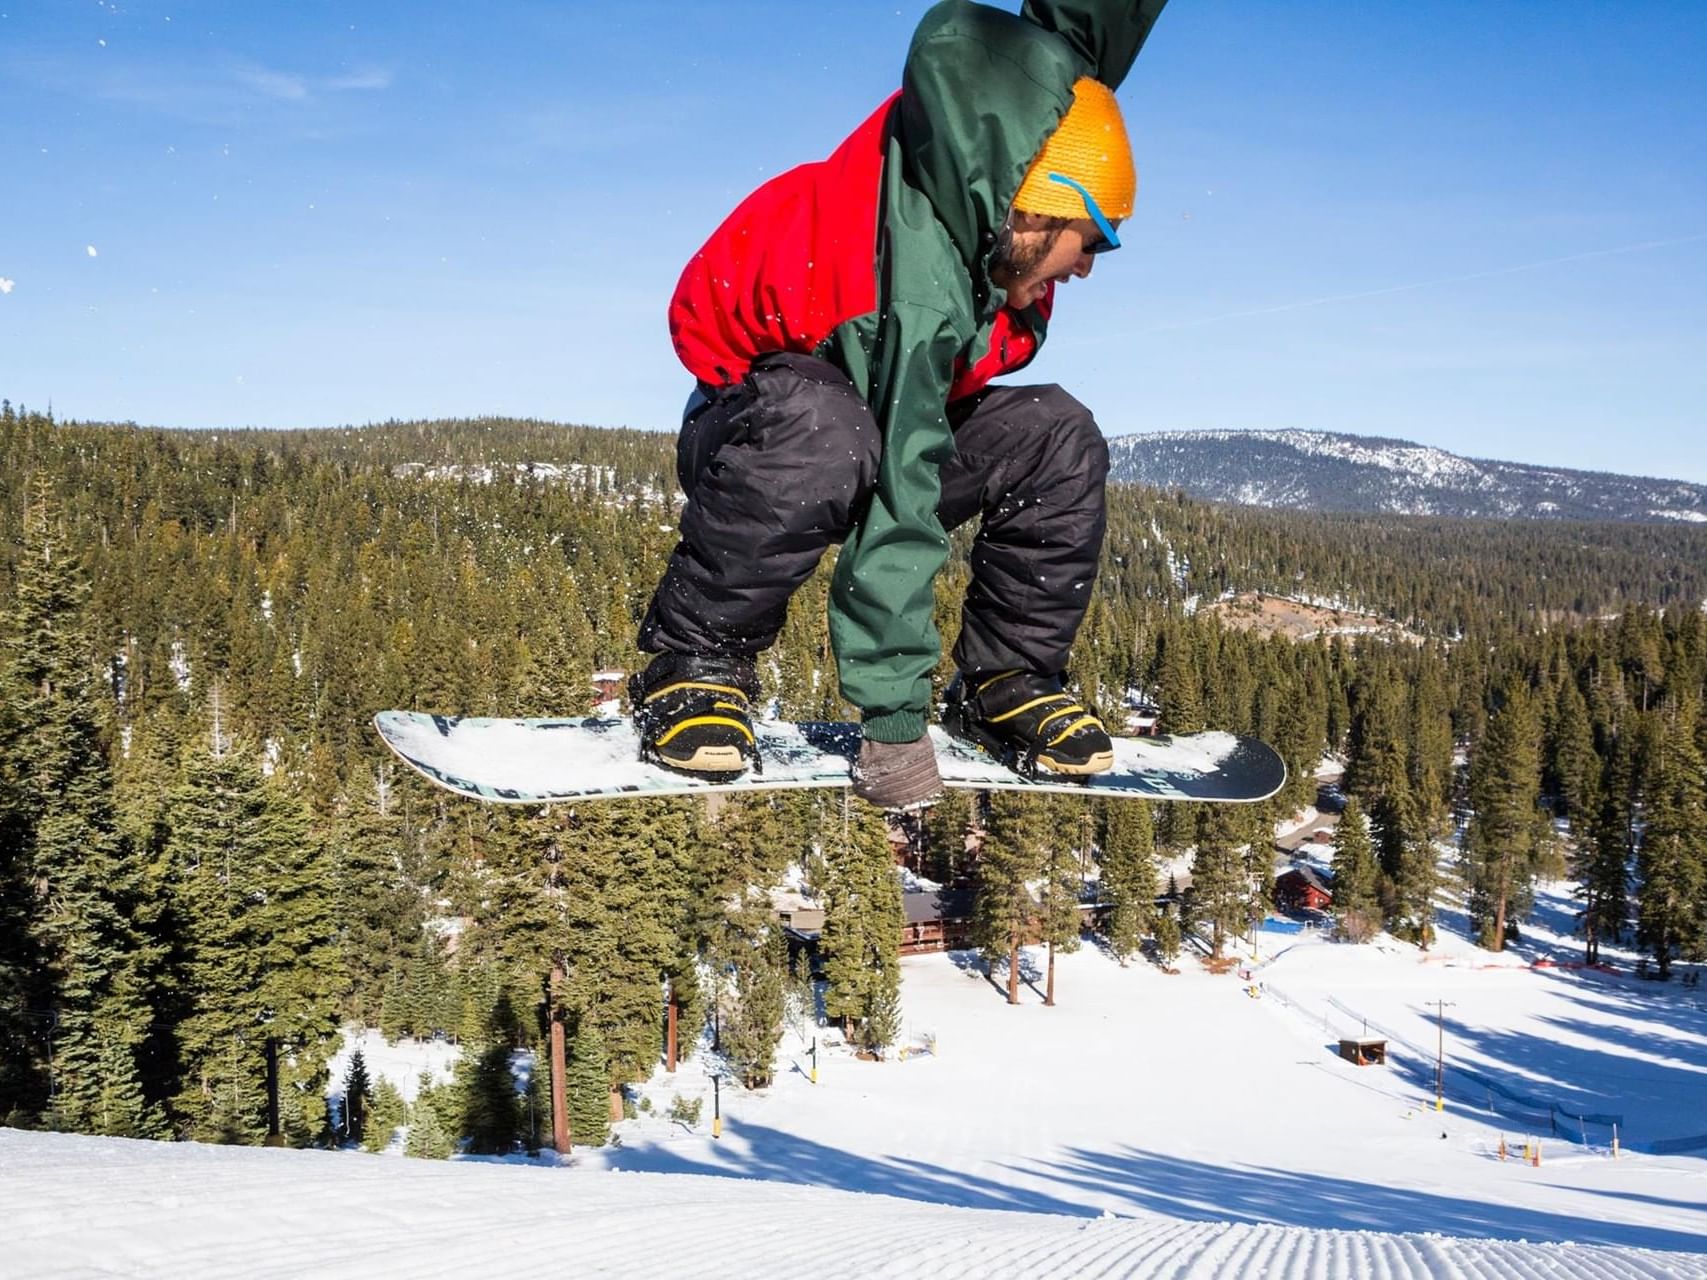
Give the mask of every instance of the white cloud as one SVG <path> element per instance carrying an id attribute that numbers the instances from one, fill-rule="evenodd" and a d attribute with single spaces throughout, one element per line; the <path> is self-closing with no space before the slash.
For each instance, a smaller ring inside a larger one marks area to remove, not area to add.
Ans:
<path id="1" fill-rule="evenodd" d="M 104 102 L 119 103 L 164 115 L 210 125 L 227 125 L 252 118 L 245 114 L 261 103 L 275 106 L 281 111 L 293 111 L 347 92 L 388 90 L 396 80 L 392 69 L 370 65 L 318 73 L 282 70 L 247 59 L 224 58 L 194 63 L 128 61 L 96 67 L 69 59 L 39 56 L 21 57 L 0 51 L 0 80 L 12 75 L 47 92 L 73 94 Z"/>
<path id="2" fill-rule="evenodd" d="M 237 81 L 251 90 L 279 101 L 298 102 L 308 100 L 323 92 L 364 91 L 385 90 L 392 84 L 392 73 L 380 68 L 364 68 L 334 76 L 315 76 L 275 70 L 251 63 L 238 66 L 233 74 Z"/>
<path id="3" fill-rule="evenodd" d="M 242 84 L 264 96 L 284 101 L 302 101 L 310 96 L 309 84 L 304 77 L 290 73 L 276 71 L 256 65 L 244 65 L 235 70 L 235 78 Z"/>
<path id="4" fill-rule="evenodd" d="M 327 89 L 335 91 L 347 91 L 358 90 L 363 91 L 388 89 L 392 83 L 392 73 L 382 69 L 373 68 L 350 73 L 328 79 L 324 83 Z"/>

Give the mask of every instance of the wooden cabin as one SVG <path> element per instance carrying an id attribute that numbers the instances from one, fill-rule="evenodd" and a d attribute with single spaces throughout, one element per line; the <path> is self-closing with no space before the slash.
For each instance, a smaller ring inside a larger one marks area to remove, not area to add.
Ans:
<path id="1" fill-rule="evenodd" d="M 934 889 L 903 893 L 904 922 L 900 952 L 904 955 L 966 948 L 970 943 L 972 895 L 969 889 Z"/>
<path id="2" fill-rule="evenodd" d="M 1291 868 L 1277 877 L 1274 887 L 1274 902 L 1278 909 L 1289 914 L 1298 914 L 1306 912 L 1323 912 L 1331 909 L 1333 897 L 1331 888 L 1314 868 L 1306 864 Z"/>

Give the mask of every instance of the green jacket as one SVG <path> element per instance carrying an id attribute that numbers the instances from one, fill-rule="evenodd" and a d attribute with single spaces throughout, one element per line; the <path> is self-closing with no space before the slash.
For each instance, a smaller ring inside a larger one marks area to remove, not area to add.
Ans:
<path id="1" fill-rule="evenodd" d="M 1019 16 L 965 0 L 945 0 L 925 14 L 910 45 L 895 122 L 886 142 L 878 220 L 876 310 L 839 324 L 819 349 L 848 373 L 873 410 L 885 437 L 877 490 L 867 514 L 841 551 L 832 587 L 830 625 L 843 695 L 863 712 L 865 736 L 882 741 L 910 741 L 922 734 L 940 642 L 933 619 L 933 580 L 947 558 L 948 540 L 936 516 L 940 467 L 954 455 L 946 404 L 958 362 L 975 363 L 985 355 L 1006 294 L 988 276 L 997 235 L 1030 164 L 1072 103 L 1072 84 L 1087 75 L 1115 89 L 1123 81 L 1166 0 L 1027 0 Z M 1027 314 L 1032 329 L 1042 337 L 1043 316 Z"/>

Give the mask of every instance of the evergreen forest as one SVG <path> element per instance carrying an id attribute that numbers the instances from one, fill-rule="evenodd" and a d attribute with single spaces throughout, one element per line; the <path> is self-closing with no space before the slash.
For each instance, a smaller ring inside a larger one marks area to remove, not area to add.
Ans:
<path id="1" fill-rule="evenodd" d="M 514 1051 L 567 1041 L 564 1091 L 575 1142 L 598 1142 L 663 1054 L 668 1016 L 693 1040 L 705 1031 L 748 1087 L 765 1085 L 785 1007 L 814 997 L 771 912 L 768 890 L 797 867 L 827 912 L 816 959 L 823 1015 L 873 1053 L 898 1036 L 899 847 L 930 878 L 973 891 L 973 944 L 1012 987 L 1020 943 L 1081 946 L 1090 884 L 1096 946 L 1169 964 L 1187 937 L 1214 956 L 1270 909 L 1273 821 L 1315 800 L 1314 768 L 1326 752 L 1344 759 L 1347 803 L 1335 852 L 1336 926 L 1350 945 L 1382 930 L 1428 947 L 1443 881 L 1463 890 L 1480 944 L 1496 951 L 1519 939 L 1538 878 L 1571 875 L 1585 960 L 1613 942 L 1637 946 L 1656 981 L 1707 955 L 1707 529 L 1653 525 L 1496 522 L 1319 515 L 1206 505 L 1173 493 L 1115 485 L 1100 579 L 1069 676 L 1114 725 L 1140 705 L 1169 733 L 1219 728 L 1265 739 L 1286 757 L 1291 781 L 1272 803 L 1241 808 L 952 795 L 904 828 L 835 792 L 510 809 L 457 800 L 396 766 L 369 727 L 383 707 L 485 715 L 578 713 L 593 706 L 594 674 L 635 670 L 634 631 L 675 537 L 674 440 L 650 433 L 503 420 L 403 423 L 311 432 L 188 432 L 60 421 L 0 403 L 0 1123 L 132 1136 L 313 1145 L 388 1134 L 404 1104 L 353 1066 L 338 1114 L 326 1107 L 327 1063 L 349 1023 L 462 1044 L 457 1081 L 423 1092 L 411 1112 L 410 1149 L 499 1151 L 546 1140 L 533 1116 L 554 1082 L 535 1071 L 520 1099 L 507 1065 Z M 847 718 L 830 675 L 824 568 L 798 595 L 761 675 L 781 717 Z M 1195 606 L 1240 591 L 1333 602 L 1389 620 L 1406 633 L 1289 639 L 1242 630 Z M 973 533 L 962 530 L 937 590 L 938 628 L 952 639 Z M 1188 890 L 1171 893 L 1162 861 L 1190 855 Z"/>

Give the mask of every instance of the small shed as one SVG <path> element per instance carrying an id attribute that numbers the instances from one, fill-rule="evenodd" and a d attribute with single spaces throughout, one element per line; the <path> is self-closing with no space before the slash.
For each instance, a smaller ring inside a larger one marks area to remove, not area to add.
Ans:
<path id="1" fill-rule="evenodd" d="M 771 899 L 774 916 L 783 927 L 804 934 L 816 936 L 824 927 L 826 915 L 824 908 L 816 902 L 807 899 L 797 892 L 785 889 L 772 890 Z"/>
<path id="2" fill-rule="evenodd" d="M 1298 865 L 1277 876 L 1274 887 L 1275 905 L 1283 912 L 1324 911 L 1331 907 L 1333 899 L 1332 890 L 1315 868 L 1308 865 Z"/>
<path id="3" fill-rule="evenodd" d="M 1339 1039 L 1339 1054 L 1341 1058 L 1358 1066 L 1373 1065 L 1386 1065 L 1386 1039 L 1369 1037 L 1352 1037 Z"/>

